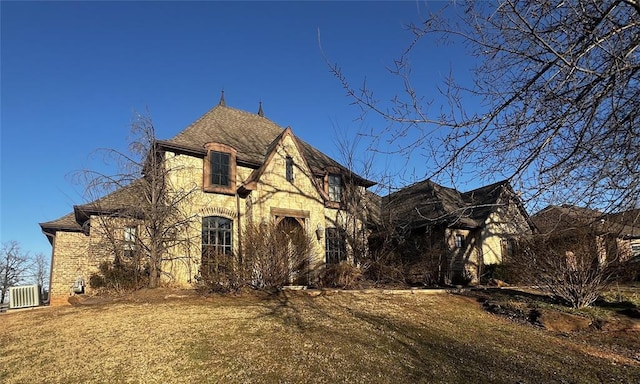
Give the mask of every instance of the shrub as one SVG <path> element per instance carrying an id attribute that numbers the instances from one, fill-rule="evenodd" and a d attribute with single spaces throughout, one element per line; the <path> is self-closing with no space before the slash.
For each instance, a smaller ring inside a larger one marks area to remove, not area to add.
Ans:
<path id="1" fill-rule="evenodd" d="M 326 265 L 325 270 L 320 279 L 320 285 L 324 287 L 347 289 L 354 289 L 359 287 L 359 285 L 362 281 L 363 275 L 361 269 L 348 262 L 341 262 L 339 263 Z"/>
<path id="2" fill-rule="evenodd" d="M 312 248 L 311 240 L 298 224 L 286 221 L 278 224 L 273 223 L 251 224 L 243 231 L 241 241 L 243 248 L 241 254 L 218 254 L 213 248 L 210 254 L 204 254 L 196 286 L 199 290 L 220 293 L 233 292 L 247 286 L 259 289 L 277 289 L 289 284 L 308 285 L 309 267 L 309 255 Z"/>
<path id="3" fill-rule="evenodd" d="M 242 272 L 240 263 L 238 263 L 236 255 L 217 252 L 214 248 L 203 253 L 199 274 L 197 277 L 196 289 L 200 291 L 222 293 L 233 292 L 239 290 L 246 283 Z"/>
<path id="4" fill-rule="evenodd" d="M 141 288 L 147 284 L 149 276 L 148 268 L 142 268 L 135 263 L 126 263 L 117 258 L 113 262 L 105 261 L 99 265 L 97 273 L 91 275 L 89 279 L 89 286 L 95 289 L 102 289 L 119 292 L 136 290 Z"/>
<path id="5" fill-rule="evenodd" d="M 549 236 L 537 235 L 522 244 L 509 261 L 510 271 L 515 271 L 523 282 L 539 286 L 553 296 L 571 307 L 578 308 L 589 306 L 614 282 L 620 278 L 620 271 L 625 269 L 628 263 L 621 260 L 614 236 L 610 238 L 596 232 L 590 228 L 579 228 Z"/>

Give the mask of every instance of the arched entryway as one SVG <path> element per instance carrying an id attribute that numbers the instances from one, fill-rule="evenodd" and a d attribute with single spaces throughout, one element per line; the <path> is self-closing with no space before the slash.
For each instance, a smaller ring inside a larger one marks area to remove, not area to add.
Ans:
<path id="1" fill-rule="evenodd" d="M 309 281 L 309 262 L 310 242 L 304 228 L 304 219 L 291 217 L 278 218 L 277 225 L 278 235 L 282 237 L 279 241 L 286 253 L 289 261 L 289 283 L 295 285 L 308 285 Z"/>

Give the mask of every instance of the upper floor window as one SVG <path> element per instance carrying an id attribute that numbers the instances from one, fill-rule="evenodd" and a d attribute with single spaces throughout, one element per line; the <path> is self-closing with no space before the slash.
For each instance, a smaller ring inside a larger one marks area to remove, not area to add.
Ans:
<path id="1" fill-rule="evenodd" d="M 203 189 L 208 192 L 213 192 L 231 194 L 235 193 L 236 159 L 236 149 L 223 144 L 213 143 L 209 143 L 204 146 L 207 150 L 207 156 L 204 161 L 204 178 Z"/>
<path id="2" fill-rule="evenodd" d="M 136 241 L 137 241 L 137 226 L 127 226 L 124 228 L 123 241 L 123 253 L 125 257 L 131 258 L 135 255 L 137 247 Z"/>
<path id="3" fill-rule="evenodd" d="M 210 151 L 209 155 L 210 167 L 210 185 L 214 186 L 229 187 L 230 179 L 230 154 L 228 153 L 214 151 Z"/>
<path id="4" fill-rule="evenodd" d="M 343 190 L 342 179 L 341 175 L 337 174 L 328 174 L 328 193 L 330 201 L 334 202 L 338 202 L 342 201 Z"/>
<path id="5" fill-rule="evenodd" d="M 294 172 L 293 174 L 294 167 L 294 163 L 293 158 L 288 156 L 287 158 L 286 156 L 286 180 L 290 182 L 294 182 Z"/>
<path id="6" fill-rule="evenodd" d="M 458 248 L 462 248 L 464 244 L 464 235 L 460 234 L 456 234 L 455 237 L 455 247 Z"/>
<path id="7" fill-rule="evenodd" d="M 346 242 L 346 237 L 344 231 L 337 228 L 326 228 L 325 232 L 326 244 L 326 264 L 337 264 L 343 261 L 347 261 Z"/>

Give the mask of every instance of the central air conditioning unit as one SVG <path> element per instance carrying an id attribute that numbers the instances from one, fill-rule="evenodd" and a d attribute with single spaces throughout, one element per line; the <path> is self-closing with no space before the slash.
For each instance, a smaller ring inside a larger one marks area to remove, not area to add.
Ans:
<path id="1" fill-rule="evenodd" d="M 9 287 L 9 308 L 12 309 L 32 307 L 38 306 L 41 304 L 41 300 L 40 295 L 41 289 L 39 285 L 28 285 L 30 286 L 25 286 Z"/>

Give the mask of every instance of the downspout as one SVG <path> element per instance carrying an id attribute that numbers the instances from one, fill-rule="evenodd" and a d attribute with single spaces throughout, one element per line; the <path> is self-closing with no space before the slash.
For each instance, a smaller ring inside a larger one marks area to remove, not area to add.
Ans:
<path id="1" fill-rule="evenodd" d="M 243 250 L 242 245 L 241 225 L 240 197 L 238 193 L 236 190 L 236 204 L 238 223 L 237 228 L 238 250 L 238 261 L 240 266 L 242 266 L 243 261 L 242 254 Z"/>

